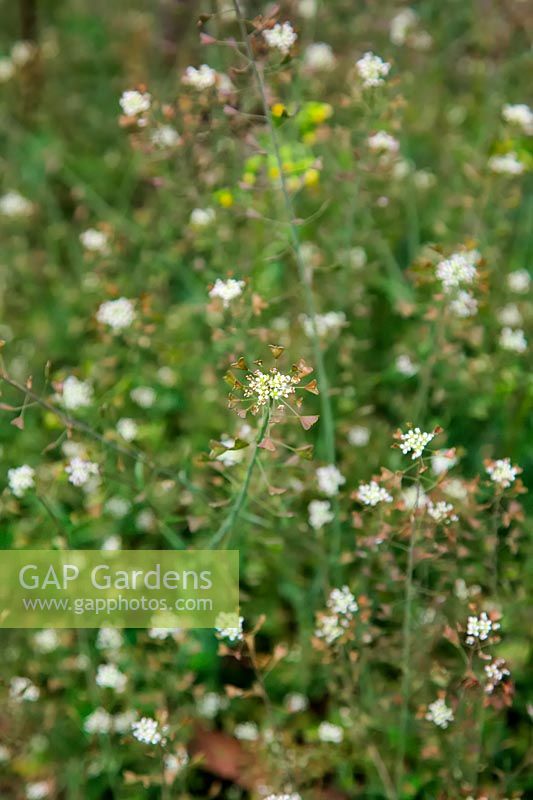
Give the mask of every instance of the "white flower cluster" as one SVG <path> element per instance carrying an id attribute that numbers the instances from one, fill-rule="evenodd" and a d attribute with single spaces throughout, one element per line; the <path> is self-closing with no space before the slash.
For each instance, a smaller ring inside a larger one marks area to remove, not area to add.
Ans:
<path id="1" fill-rule="evenodd" d="M 17 191 L 9 191 L 0 198 L 0 214 L 12 218 L 20 218 L 30 216 L 34 205 Z"/>
<path id="2" fill-rule="evenodd" d="M 123 637 L 121 631 L 112 627 L 103 627 L 99 629 L 96 641 L 96 647 L 101 650 L 117 651 L 123 645 Z"/>
<path id="3" fill-rule="evenodd" d="M 500 309 L 497 313 L 498 321 L 505 326 L 516 326 L 521 324 L 523 320 L 522 315 L 517 305 L 513 303 L 509 303 Z"/>
<path id="4" fill-rule="evenodd" d="M 297 713 L 305 711 L 309 706 L 309 700 L 304 694 L 297 692 L 291 692 L 285 696 L 284 703 L 287 709 L 291 713 Z"/>
<path id="5" fill-rule="evenodd" d="M 403 8 L 391 19 L 389 30 L 391 43 L 400 46 L 406 43 L 408 36 L 416 25 L 418 21 L 418 16 L 414 10 L 410 8 Z"/>
<path id="6" fill-rule="evenodd" d="M 348 442 L 352 445 L 356 447 L 364 447 L 369 442 L 370 436 L 370 430 L 364 426 L 356 425 L 349 429 L 347 436 Z"/>
<path id="7" fill-rule="evenodd" d="M 340 487 L 347 482 L 345 478 L 334 464 L 321 467 L 317 468 L 316 475 L 319 488 L 322 493 L 328 496 L 333 496 L 337 494 Z"/>
<path id="8" fill-rule="evenodd" d="M 327 603 L 328 609 L 344 619 L 341 624 L 345 627 L 353 617 L 353 613 L 357 612 L 358 606 L 354 596 L 346 585 L 340 589 L 336 588 L 331 591 Z"/>
<path id="9" fill-rule="evenodd" d="M 263 36 L 269 48 L 279 50 L 283 55 L 287 55 L 297 39 L 297 35 L 289 21 L 287 21 L 282 24 L 278 23 L 271 29 L 267 29 L 263 31 Z"/>
<path id="10" fill-rule="evenodd" d="M 356 63 L 356 67 L 359 75 L 362 80 L 364 87 L 375 87 L 384 83 L 384 80 L 390 72 L 391 67 L 390 63 L 386 62 L 377 55 L 368 50 Z"/>
<path id="11" fill-rule="evenodd" d="M 512 465 L 509 458 L 505 458 L 503 459 L 498 459 L 495 461 L 488 464 L 486 470 L 492 481 L 496 483 L 503 488 L 508 488 L 513 483 L 517 476 L 518 472 L 518 468 Z"/>
<path id="12" fill-rule="evenodd" d="M 33 637 L 33 643 L 35 648 L 38 652 L 43 654 L 50 653 L 56 650 L 60 643 L 60 640 L 55 629 L 44 629 L 37 632 Z"/>
<path id="13" fill-rule="evenodd" d="M 450 302 L 449 307 L 450 311 L 456 316 L 460 318 L 466 318 L 477 315 L 478 309 L 478 302 L 469 291 L 460 290 L 455 298 Z"/>
<path id="14" fill-rule="evenodd" d="M 80 234 L 79 238 L 81 243 L 86 250 L 97 253 L 104 254 L 108 252 L 108 239 L 105 233 L 94 228 L 89 228 Z"/>
<path id="15" fill-rule="evenodd" d="M 411 358 L 408 354 L 401 354 L 396 358 L 395 365 L 397 370 L 401 374 L 407 377 L 411 377 L 418 373 L 420 368 L 418 364 L 414 363 Z"/>
<path id="16" fill-rule="evenodd" d="M 439 475 L 451 469 L 457 462 L 457 458 L 453 453 L 453 451 L 439 450 L 432 455 L 431 464 L 432 469 L 435 474 Z"/>
<path id="17" fill-rule="evenodd" d="M 502 330 L 500 335 L 499 344 L 503 349 L 519 353 L 522 353 L 526 351 L 528 346 L 524 331 L 521 328 L 513 329 L 511 327 L 505 326 Z"/>
<path id="18" fill-rule="evenodd" d="M 136 438 L 138 434 L 138 426 L 134 419 L 128 418 L 121 418 L 117 423 L 117 432 L 125 441 L 130 442 Z"/>
<path id="19" fill-rule="evenodd" d="M 435 435 L 434 433 L 422 432 L 419 427 L 413 429 L 409 429 L 406 433 L 401 434 L 400 440 L 401 442 L 399 446 L 403 454 L 413 453 L 411 457 L 413 460 L 420 457 L 424 449 L 429 442 L 431 442 Z"/>
<path id="20" fill-rule="evenodd" d="M 509 677 L 511 673 L 506 664 L 505 659 L 501 658 L 497 658 L 489 664 L 484 667 L 484 670 L 487 676 L 487 682 L 485 686 L 485 692 L 488 694 L 492 694 L 497 686 L 507 677 Z"/>
<path id="21" fill-rule="evenodd" d="M 342 742 L 344 737 L 344 731 L 342 727 L 326 721 L 320 723 L 318 730 L 318 737 L 321 742 L 338 744 Z"/>
<path id="22" fill-rule="evenodd" d="M 229 279 L 225 280 L 217 279 L 214 285 L 209 292 L 209 296 L 212 298 L 217 298 L 222 301 L 224 308 L 228 307 L 232 301 L 241 295 L 245 286 L 245 282 L 241 280 Z"/>
<path id="23" fill-rule="evenodd" d="M 69 477 L 69 482 L 78 487 L 86 485 L 90 480 L 90 478 L 95 477 L 99 475 L 99 468 L 97 463 L 86 460 L 75 456 L 65 468 L 65 471 Z"/>
<path id="24" fill-rule="evenodd" d="M 533 135 L 533 111 L 525 104 L 505 104 L 502 109 L 502 116 L 505 121 L 522 129 L 525 134 L 529 135 Z"/>
<path id="25" fill-rule="evenodd" d="M 432 722 L 437 726 L 446 729 L 450 722 L 454 721 L 454 715 L 452 709 L 448 707 L 443 698 L 439 698 L 429 705 L 426 719 Z"/>
<path id="26" fill-rule="evenodd" d="M 259 405 L 264 405 L 268 404 L 270 400 L 278 400 L 286 398 L 295 393 L 294 385 L 299 380 L 296 376 L 280 373 L 274 366 L 269 373 L 265 373 L 258 369 L 247 376 L 249 386 L 244 391 L 245 397 L 254 397 Z"/>
<path id="27" fill-rule="evenodd" d="M 92 386 L 88 382 L 80 380 L 74 376 L 67 376 L 63 382 L 61 395 L 60 399 L 63 406 L 69 410 L 75 410 L 79 408 L 88 407 L 92 403 L 93 397 L 93 391 Z"/>
<path id="28" fill-rule="evenodd" d="M 173 774 L 174 776 L 185 768 L 189 762 L 189 757 L 186 749 L 182 746 L 178 746 L 178 748 L 175 752 L 166 754 L 164 760 L 164 764 L 165 770 Z"/>
<path id="29" fill-rule="evenodd" d="M 395 137 L 382 130 L 368 137 L 367 142 L 369 149 L 375 152 L 393 154 L 397 153 L 399 149 L 399 142 Z"/>
<path id="30" fill-rule="evenodd" d="M 243 640 L 244 636 L 243 631 L 243 626 L 244 618 L 233 613 L 227 613 L 221 612 L 217 617 L 215 624 L 216 636 L 221 639 L 226 639 L 232 643 Z"/>
<path id="31" fill-rule="evenodd" d="M 176 129 L 169 125 L 161 125 L 152 132 L 150 139 L 153 145 L 161 149 L 164 149 L 176 147 L 181 142 L 181 138 Z"/>
<path id="32" fill-rule="evenodd" d="M 207 692 L 197 700 L 197 709 L 200 716 L 210 719 L 214 719 L 220 710 L 227 708 L 229 701 L 226 696 L 218 694 L 215 692 Z"/>
<path id="33" fill-rule="evenodd" d="M 445 292 L 449 292 L 459 287 L 463 284 L 472 284 L 477 276 L 477 268 L 476 266 L 480 259 L 480 253 L 476 250 L 469 250 L 454 253 L 448 258 L 443 260 L 437 264 L 436 271 L 436 276 L 442 283 Z"/>
<path id="34" fill-rule="evenodd" d="M 208 226 L 214 222 L 216 218 L 216 213 L 214 209 L 208 207 L 204 209 L 198 208 L 192 210 L 190 217 L 190 223 L 193 228 L 203 228 Z"/>
<path id="35" fill-rule="evenodd" d="M 115 332 L 120 331 L 130 326 L 135 318 L 135 311 L 133 302 L 126 298 L 122 297 L 115 300 L 105 302 L 100 305 L 97 311 L 96 317 L 99 322 L 107 325 Z"/>
<path id="36" fill-rule="evenodd" d="M 9 698 L 13 701 L 19 703 L 24 701 L 31 702 L 35 702 L 40 697 L 40 691 L 30 679 L 26 677 L 16 676 L 11 679 L 9 689 Z"/>
<path id="37" fill-rule="evenodd" d="M 483 641 L 487 640 L 492 631 L 498 630 L 500 628 L 500 624 L 492 621 L 484 611 L 478 616 L 469 616 L 467 622 L 466 643 L 470 645 L 474 645 L 476 640 Z"/>
<path id="38" fill-rule="evenodd" d="M 314 530 L 318 530 L 333 520 L 334 516 L 329 501 L 314 500 L 309 503 L 308 509 L 309 513 L 309 524 Z"/>
<path id="39" fill-rule="evenodd" d="M 103 688 L 110 688 L 118 693 L 122 693 L 125 690 L 127 682 L 127 676 L 118 669 L 115 664 L 102 664 L 98 666 L 95 680 L 97 685 Z"/>
<path id="40" fill-rule="evenodd" d="M 305 51 L 303 60 L 304 66 L 310 71 L 331 71 L 335 66 L 335 56 L 330 45 L 322 42 L 309 44 Z"/>
<path id="41" fill-rule="evenodd" d="M 215 85 L 217 78 L 217 72 L 206 64 L 202 64 L 198 69 L 190 65 L 185 71 L 182 82 L 198 91 L 203 91 L 212 87 Z"/>
<path id="42" fill-rule="evenodd" d="M 151 97 L 149 93 L 142 93 L 136 90 L 129 90 L 122 93 L 119 103 L 124 114 L 129 117 L 133 117 L 149 110 L 151 105 Z"/>
<path id="43" fill-rule="evenodd" d="M 236 738 L 242 741 L 256 741 L 259 737 L 259 730 L 257 725 L 253 722 L 244 722 L 236 725 L 234 730 L 234 734 Z"/>
<path id="44" fill-rule="evenodd" d="M 382 502 L 390 503 L 393 499 L 384 487 L 381 487 L 375 480 L 368 483 L 360 483 L 357 493 L 357 497 L 362 503 L 373 507 Z"/>
<path id="45" fill-rule="evenodd" d="M 28 783 L 26 786 L 26 796 L 27 800 L 43 800 L 49 796 L 51 792 L 51 788 L 49 782 L 45 780 L 46 781 L 40 781 Z"/>
<path id="46" fill-rule="evenodd" d="M 435 504 L 429 499 L 426 506 L 429 515 L 435 522 L 448 524 L 458 520 L 458 516 L 455 514 L 453 505 L 444 501 L 439 501 Z"/>
<path id="47" fill-rule="evenodd" d="M 522 174 L 525 170 L 525 166 L 514 152 L 510 152 L 502 156 L 495 155 L 490 157 L 488 163 L 489 168 L 493 173 L 513 176 Z"/>
<path id="48" fill-rule="evenodd" d="M 146 744 L 151 744 L 155 745 L 160 744 L 164 744 L 165 740 L 163 735 L 164 731 L 160 728 L 159 723 L 155 719 L 148 717 L 143 717 L 132 724 L 131 729 L 134 737 L 140 742 Z"/>
<path id="49" fill-rule="evenodd" d="M 151 386 L 140 386 L 131 390 L 130 395 L 131 399 L 140 407 L 146 409 L 152 407 L 156 399 L 156 392 Z"/>
<path id="50" fill-rule="evenodd" d="M 17 498 L 21 498 L 27 490 L 33 488 L 35 485 L 35 470 L 30 466 L 25 464 L 18 467 L 9 469 L 7 474 L 9 487 L 12 492 Z"/>
<path id="51" fill-rule="evenodd" d="M 113 716 L 103 708 L 99 707 L 92 712 L 89 716 L 85 718 L 83 729 L 89 734 L 105 734 L 113 731 L 120 734 L 123 734 L 129 731 L 136 719 L 137 715 L 135 711 L 127 711 L 119 713 Z"/>
<path id="52" fill-rule="evenodd" d="M 506 280 L 511 291 L 521 294 L 526 294 L 529 290 L 531 279 L 529 272 L 525 269 L 521 269 L 510 272 Z"/>
<path id="53" fill-rule="evenodd" d="M 331 311 L 324 314 L 314 314 L 314 328 L 312 318 L 306 315 L 301 315 L 300 319 L 305 333 L 310 339 L 314 334 L 315 329 L 317 334 L 321 338 L 331 334 L 337 334 L 341 328 L 346 324 L 346 315 L 342 312 Z"/>

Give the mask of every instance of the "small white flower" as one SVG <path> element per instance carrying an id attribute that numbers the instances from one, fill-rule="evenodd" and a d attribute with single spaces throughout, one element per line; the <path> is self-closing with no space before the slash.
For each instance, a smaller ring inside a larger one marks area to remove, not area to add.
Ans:
<path id="1" fill-rule="evenodd" d="M 492 481 L 504 488 L 508 488 L 513 483 L 517 476 L 519 471 L 518 468 L 512 465 L 509 458 L 504 458 L 492 462 L 485 468 Z"/>
<path id="2" fill-rule="evenodd" d="M 484 670 L 487 676 L 487 682 L 485 686 L 485 692 L 488 694 L 492 694 L 497 686 L 507 677 L 511 674 L 503 658 L 497 658 L 489 664 L 484 667 Z"/>
<path id="3" fill-rule="evenodd" d="M 136 527 L 140 530 L 145 532 L 149 532 L 153 530 L 157 520 L 154 512 L 150 509 L 144 509 L 138 513 L 135 520 Z"/>
<path id="4" fill-rule="evenodd" d="M 375 481 L 371 481 L 370 483 L 361 483 L 356 494 L 361 503 L 374 507 L 381 502 L 391 503 L 393 499 L 389 493 Z"/>
<path id="5" fill-rule="evenodd" d="M 86 250 L 103 254 L 107 253 L 109 248 L 107 235 L 103 232 L 93 228 L 89 228 L 80 234 L 80 242 Z"/>
<path id="6" fill-rule="evenodd" d="M 101 549 L 104 551 L 116 551 L 121 549 L 122 541 L 120 536 L 116 535 L 112 535 L 108 537 L 104 541 Z"/>
<path id="7" fill-rule="evenodd" d="M 161 149 L 164 149 L 176 147 L 181 142 L 181 138 L 178 132 L 170 125 L 161 125 L 152 132 L 151 139 L 152 144 Z"/>
<path id="8" fill-rule="evenodd" d="M 452 709 L 446 706 L 445 702 L 441 697 L 428 705 L 428 711 L 426 715 L 426 719 L 433 722 L 437 726 L 446 729 L 450 722 L 454 721 L 454 715 Z"/>
<path id="9" fill-rule="evenodd" d="M 346 630 L 342 627 L 336 614 L 326 614 L 319 617 L 315 633 L 316 637 L 324 640 L 326 644 L 330 645 L 343 635 Z"/>
<path id="10" fill-rule="evenodd" d="M 339 726 L 323 720 L 318 727 L 318 737 L 321 742 L 326 743 L 332 743 L 337 744 L 341 743 L 344 737 L 344 732 L 343 728 Z"/>
<path id="11" fill-rule="evenodd" d="M 490 170 L 497 174 L 514 175 L 519 175 L 523 173 L 525 169 L 525 165 L 520 161 L 516 153 L 510 152 L 501 156 L 495 155 L 489 158 L 488 165 Z"/>
<path id="12" fill-rule="evenodd" d="M 356 447 L 363 447 L 367 445 L 369 441 L 370 437 L 370 430 L 366 427 L 357 425 L 349 429 L 347 436 L 348 442 L 352 445 Z"/>
<path id="13" fill-rule="evenodd" d="M 422 432 L 417 426 L 416 428 L 410 429 L 405 433 L 401 434 L 400 441 L 400 448 L 403 454 L 413 453 L 411 457 L 413 460 L 420 457 L 424 449 L 429 442 L 431 442 L 435 435 L 434 433 Z"/>
<path id="14" fill-rule="evenodd" d="M 125 441 L 130 442 L 136 438 L 138 434 L 138 426 L 134 419 L 128 418 L 121 418 L 117 424 L 117 431 L 119 434 Z"/>
<path id="15" fill-rule="evenodd" d="M 215 692 L 207 692 L 197 700 L 197 709 L 200 716 L 210 719 L 214 719 L 220 710 L 224 710 L 228 706 L 229 702 L 227 696 L 220 695 Z"/>
<path id="16" fill-rule="evenodd" d="M 444 501 L 440 501 L 434 504 L 430 499 L 426 505 L 427 511 L 431 518 L 437 522 L 443 522 L 447 524 L 458 520 L 458 518 L 454 511 L 453 505 Z"/>
<path id="17" fill-rule="evenodd" d="M 34 635 L 33 642 L 36 650 L 42 654 L 50 653 L 56 650 L 60 643 L 57 633 L 54 629 L 43 629 Z"/>
<path id="18" fill-rule="evenodd" d="M 503 119 L 510 124 L 515 125 L 522 128 L 523 132 L 529 135 L 533 134 L 533 111 L 525 104 L 507 104 L 503 106 L 502 114 Z"/>
<path id="19" fill-rule="evenodd" d="M 366 264 L 368 260 L 367 254 L 363 247 L 357 246 L 350 249 L 347 254 L 347 257 L 350 267 L 355 270 L 359 270 L 363 269 Z"/>
<path id="20" fill-rule="evenodd" d="M 464 290 L 460 290 L 455 298 L 450 302 L 449 307 L 450 311 L 456 316 L 460 318 L 466 318 L 477 315 L 478 310 L 478 302 L 470 292 Z"/>
<path id="21" fill-rule="evenodd" d="M 389 29 L 390 33 L 390 39 L 393 44 L 400 46 L 406 43 L 408 36 L 416 26 L 418 21 L 418 16 L 414 10 L 410 8 L 406 8 L 400 10 L 391 20 Z"/>
<path id="22" fill-rule="evenodd" d="M 217 637 L 221 639 L 226 639 L 233 643 L 233 642 L 242 641 L 244 637 L 243 630 L 243 626 L 244 618 L 233 613 L 220 612 L 215 621 L 215 628 Z"/>
<path id="23" fill-rule="evenodd" d="M 428 499 L 423 490 L 415 485 L 412 485 L 402 491 L 401 496 L 404 505 L 407 510 L 420 509 L 424 508 L 427 505 Z"/>
<path id="24" fill-rule="evenodd" d="M 391 68 L 390 63 L 384 61 L 377 55 L 368 50 L 356 63 L 356 67 L 359 75 L 362 80 L 364 87 L 375 87 L 384 83 L 384 80 L 389 73 Z"/>
<path id="25" fill-rule="evenodd" d="M 517 305 L 513 303 L 509 303 L 498 311 L 497 314 L 498 321 L 504 326 L 514 327 L 522 324 L 523 320 L 522 315 Z"/>
<path id="26" fill-rule="evenodd" d="M 137 713 L 132 710 L 127 710 L 113 716 L 112 723 L 114 731 L 120 734 L 124 734 L 131 730 L 133 724 L 137 718 Z"/>
<path id="27" fill-rule="evenodd" d="M 119 103 L 124 114 L 129 117 L 133 117 L 149 110 L 151 105 L 151 97 L 149 93 L 141 93 L 135 90 L 124 91 L 121 97 Z"/>
<path id="28" fill-rule="evenodd" d="M 127 515 L 131 507 L 131 503 L 127 499 L 119 497 L 111 497 L 106 502 L 104 507 L 106 512 L 117 519 L 121 519 Z"/>
<path id="29" fill-rule="evenodd" d="M 432 469 L 435 474 L 440 475 L 453 467 L 457 463 L 457 459 L 453 453 L 443 450 L 439 450 L 432 455 L 431 464 Z"/>
<path id="30" fill-rule="evenodd" d="M 475 644 L 476 639 L 482 641 L 486 641 L 489 637 L 492 631 L 498 630 L 500 628 L 500 624 L 492 621 L 484 611 L 478 616 L 468 616 L 466 638 L 466 643 L 470 645 Z"/>
<path id="31" fill-rule="evenodd" d="M 287 21 L 282 24 L 278 23 L 271 29 L 263 30 L 263 36 L 269 48 L 279 50 L 283 55 L 287 55 L 297 39 L 297 35 L 289 22 Z"/>
<path id="32" fill-rule="evenodd" d="M 527 341 L 523 330 L 519 328 L 515 329 L 508 327 L 504 327 L 501 332 L 499 342 L 500 345 L 503 349 L 520 353 L 527 351 Z"/>
<path id="33" fill-rule="evenodd" d="M 156 392 L 152 387 L 143 386 L 137 387 L 130 391 L 130 398 L 140 407 L 146 409 L 151 407 L 154 405 L 156 398 Z"/>
<path id="34" fill-rule="evenodd" d="M 74 376 L 67 376 L 63 382 L 60 398 L 62 405 L 69 410 L 75 410 L 81 408 L 90 406 L 93 400 L 93 390 L 91 384 L 85 381 L 81 381 Z"/>
<path id="35" fill-rule="evenodd" d="M 192 66 L 187 67 L 187 68 L 182 79 L 183 83 L 199 91 L 203 91 L 212 87 L 215 85 L 217 78 L 217 72 L 206 64 L 202 64 L 198 69 Z"/>
<path id="36" fill-rule="evenodd" d="M 332 589 L 328 598 L 327 606 L 330 611 L 341 618 L 340 623 L 344 628 L 352 618 L 354 613 L 358 611 L 358 605 L 349 587 L 345 585 L 341 589 L 337 588 Z"/>
<path id="37" fill-rule="evenodd" d="M 16 191 L 9 191 L 0 198 L 0 214 L 13 218 L 18 218 L 30 216 L 33 210 L 33 204 L 18 192 Z"/>
<path id="38" fill-rule="evenodd" d="M 217 279 L 214 285 L 209 292 L 209 297 L 221 299 L 225 309 L 228 307 L 232 301 L 241 295 L 245 286 L 245 282 L 241 280 L 229 279 L 225 280 Z"/>
<path id="39" fill-rule="evenodd" d="M 211 208 L 200 209 L 202 208 L 196 208 L 191 212 L 190 221 L 191 226 L 198 228 L 203 228 L 212 224 L 216 218 L 215 210 Z"/>
<path id="40" fill-rule="evenodd" d="M 345 478 L 334 464 L 321 467 L 317 468 L 316 475 L 319 488 L 322 493 L 328 496 L 333 496 L 337 494 L 340 487 L 347 482 Z"/>
<path id="41" fill-rule="evenodd" d="M 164 742 L 163 735 L 158 723 L 155 719 L 147 717 L 142 717 L 141 719 L 133 723 L 131 727 L 133 735 L 139 742 L 146 744 L 152 744 L 156 745 Z"/>
<path id="42" fill-rule="evenodd" d="M 304 314 L 300 317 L 304 331 L 309 338 L 313 337 L 315 329 L 317 335 L 322 338 L 331 335 L 337 334 L 346 323 L 346 315 L 342 312 L 331 311 L 324 314 L 314 314 L 314 328 L 311 317 Z"/>
<path id="43" fill-rule="evenodd" d="M 36 46 L 31 42 L 22 40 L 14 43 L 11 49 L 11 61 L 18 67 L 23 67 L 33 59 L 36 53 Z"/>
<path id="44" fill-rule="evenodd" d="M 164 769 L 172 774 L 173 778 L 189 764 L 189 756 L 184 746 L 178 746 L 178 748 L 175 752 L 166 754 L 164 758 Z"/>
<path id="45" fill-rule="evenodd" d="M 436 269 L 436 276 L 442 282 L 444 290 L 447 292 L 458 287 L 462 284 L 472 284 L 477 276 L 477 269 L 476 265 L 480 259 L 480 254 L 475 250 L 470 250 L 454 253 L 448 258 L 438 263 Z"/>
<path id="46" fill-rule="evenodd" d="M 83 726 L 86 733 L 93 734 L 106 734 L 110 732 L 112 728 L 112 716 L 102 707 L 95 709 L 87 718 L 86 716 Z"/>
<path id="47" fill-rule="evenodd" d="M 515 270 L 508 275 L 507 280 L 508 285 L 511 291 L 522 294 L 526 294 L 529 290 L 531 279 L 529 272 L 525 269 Z"/>
<path id="48" fill-rule="evenodd" d="M 103 302 L 99 307 L 96 316 L 98 322 L 108 325 L 114 332 L 120 331 L 130 326 L 135 318 L 135 311 L 133 302 L 126 298 L 122 297 L 115 300 Z"/>
<path id="49" fill-rule="evenodd" d="M 78 487 L 83 486 L 88 483 L 89 479 L 99 475 L 99 468 L 97 463 L 91 462 L 75 456 L 65 468 L 65 472 L 69 475 L 69 482 Z"/>
<path id="50" fill-rule="evenodd" d="M 98 666 L 95 680 L 98 686 L 105 688 L 110 688 L 118 693 L 122 693 L 125 690 L 127 682 L 127 676 L 118 669 L 115 664 L 102 664 Z"/>
<path id="51" fill-rule="evenodd" d="M 326 43 L 321 42 L 310 44 L 305 50 L 303 59 L 304 65 L 309 71 L 331 71 L 335 66 L 335 56 L 330 45 Z"/>
<path id="52" fill-rule="evenodd" d="M 274 366 L 267 374 L 258 369 L 247 375 L 248 387 L 244 388 L 244 397 L 253 397 L 256 401 L 258 405 L 266 405 L 272 400 L 276 401 L 290 397 L 295 391 L 294 384 L 299 380 L 292 375 L 280 373 Z"/>
<path id="53" fill-rule="evenodd" d="M 4 58 L 0 58 L 0 83 L 4 83 L 10 80 L 14 76 L 15 72 L 15 67 L 11 59 L 6 57 L 2 57 Z"/>
<path id="54" fill-rule="evenodd" d="M 315 530 L 319 530 L 333 520 L 334 516 L 329 501 L 314 500 L 309 503 L 308 509 L 309 515 L 309 525 Z"/>
<path id="55" fill-rule="evenodd" d="M 10 679 L 9 696 L 12 701 L 19 703 L 24 701 L 31 702 L 35 702 L 40 697 L 40 691 L 29 678 L 17 676 Z"/>
<path id="56" fill-rule="evenodd" d="M 382 130 L 368 137 L 367 141 L 369 149 L 375 152 L 395 154 L 399 149 L 399 142 L 395 137 Z"/>
<path id="57" fill-rule="evenodd" d="M 9 469 L 7 474 L 9 487 L 12 492 L 16 497 L 21 498 L 28 489 L 34 488 L 35 484 L 35 470 L 28 465 L 23 465 L 19 467 Z"/>
<path id="58" fill-rule="evenodd" d="M 298 692 L 294 692 L 286 695 L 284 699 L 284 705 L 290 713 L 297 713 L 305 711 L 308 708 L 309 704 L 308 698 L 303 694 Z"/>
<path id="59" fill-rule="evenodd" d="M 256 741 L 259 737 L 259 731 L 257 725 L 253 722 L 244 722 L 235 726 L 234 733 L 235 737 L 240 740 L 245 741 Z"/>
<path id="60" fill-rule="evenodd" d="M 100 650 L 110 650 L 112 651 L 120 649 L 123 643 L 123 637 L 121 631 L 112 627 L 104 627 L 99 629 L 96 641 L 96 647 Z"/>
<path id="61" fill-rule="evenodd" d="M 418 373 L 419 369 L 419 365 L 413 362 L 409 355 L 405 354 L 401 354 L 396 358 L 395 365 L 398 372 L 403 375 L 407 377 L 411 377 Z"/>
<path id="62" fill-rule="evenodd" d="M 49 796 L 51 791 L 49 781 L 39 781 L 37 782 L 33 782 L 26 785 L 26 796 L 27 800 L 43 800 Z"/>

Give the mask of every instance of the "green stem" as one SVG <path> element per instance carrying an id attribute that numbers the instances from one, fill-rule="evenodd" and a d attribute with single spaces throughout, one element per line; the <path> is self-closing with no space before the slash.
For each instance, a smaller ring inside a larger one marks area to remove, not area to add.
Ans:
<path id="1" fill-rule="evenodd" d="M 288 220 L 291 241 L 295 257 L 299 279 L 303 288 L 303 295 L 307 314 L 311 321 L 312 333 L 311 339 L 319 386 L 325 457 L 329 464 L 334 465 L 336 460 L 334 422 L 328 376 L 315 322 L 316 309 L 312 291 L 306 268 L 301 253 L 300 238 L 295 222 L 295 214 L 293 202 L 288 189 L 284 172 L 279 140 L 269 107 L 263 77 L 255 59 L 238 0 L 233 0 L 233 3 L 248 57 L 257 85 L 272 144 L 278 172 L 280 177 L 280 185 Z M 341 546 L 341 535 L 338 514 L 338 504 L 336 500 L 332 502 L 334 514 L 334 532 L 331 555 L 332 563 L 337 563 Z"/>
<path id="2" fill-rule="evenodd" d="M 208 549 L 214 548 L 223 540 L 225 536 L 231 533 L 238 518 L 245 505 L 248 495 L 249 486 L 257 460 L 259 447 L 265 436 L 270 420 L 270 406 L 266 406 L 261 426 L 257 437 L 253 447 L 252 455 L 250 459 L 244 481 L 228 515 L 215 533 L 208 545 Z"/>

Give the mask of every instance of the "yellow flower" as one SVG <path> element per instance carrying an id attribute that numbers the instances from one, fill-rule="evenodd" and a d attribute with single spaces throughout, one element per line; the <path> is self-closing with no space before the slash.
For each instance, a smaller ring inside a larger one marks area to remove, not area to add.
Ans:
<path id="1" fill-rule="evenodd" d="M 286 108 L 284 104 L 282 103 L 277 103 L 272 106 L 271 111 L 272 115 L 277 118 L 279 118 L 283 116 L 286 112 Z"/>
<path id="2" fill-rule="evenodd" d="M 304 174 L 304 181 L 306 186 L 313 186 L 317 185 L 320 179 L 320 171 L 314 168 L 312 168 L 307 170 Z"/>
<path id="3" fill-rule="evenodd" d="M 218 201 L 220 205 L 224 208 L 229 208 L 234 204 L 234 199 L 232 194 L 229 190 L 225 189 L 219 192 L 217 196 Z"/>

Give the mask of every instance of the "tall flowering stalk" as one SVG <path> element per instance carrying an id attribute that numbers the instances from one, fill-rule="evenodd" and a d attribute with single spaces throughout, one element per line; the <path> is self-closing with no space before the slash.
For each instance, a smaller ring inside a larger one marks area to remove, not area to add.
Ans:
<path id="1" fill-rule="evenodd" d="M 309 322 L 314 359 L 316 366 L 320 391 L 325 457 L 328 463 L 334 465 L 336 461 L 334 419 L 329 390 L 329 382 L 316 325 L 316 309 L 313 294 L 301 250 L 300 236 L 294 222 L 295 216 L 294 206 L 288 188 L 284 171 L 279 138 L 268 103 L 264 79 L 253 53 L 244 18 L 238 0 L 232 0 L 250 64 L 254 74 L 271 140 L 276 164 L 279 176 L 281 190 L 287 215 L 291 240 L 297 266 L 298 276 L 303 288 L 303 295 Z M 334 537 L 331 550 L 331 564 L 337 563 L 341 545 L 341 533 L 338 515 L 338 503 L 333 499 L 333 519 Z"/>

